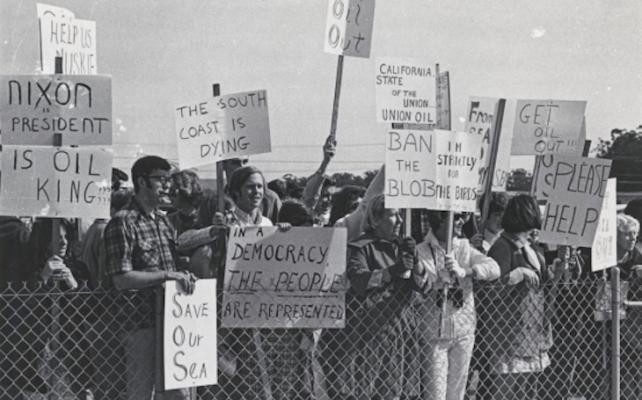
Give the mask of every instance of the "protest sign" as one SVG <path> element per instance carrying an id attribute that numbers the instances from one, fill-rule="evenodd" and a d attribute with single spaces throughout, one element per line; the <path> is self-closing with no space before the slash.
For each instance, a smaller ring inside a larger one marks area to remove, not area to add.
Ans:
<path id="1" fill-rule="evenodd" d="M 505 191 L 508 178 L 510 174 L 510 155 L 512 138 L 510 129 L 503 129 L 499 137 L 499 141 L 494 171 L 490 171 L 489 168 L 493 154 L 491 154 L 491 144 L 493 140 L 493 131 L 492 129 L 495 110 L 499 99 L 482 97 L 470 97 L 465 127 L 465 131 L 471 134 L 476 135 L 481 137 L 481 145 L 479 153 L 480 166 L 479 170 L 478 189 L 480 193 L 483 191 L 488 180 L 492 178 L 492 191 Z"/>
<path id="2" fill-rule="evenodd" d="M 164 371 L 164 386 L 166 390 L 217 384 L 218 369 L 217 364 L 217 328 L 216 279 L 200 279 L 195 282 L 195 288 L 193 294 L 187 295 L 181 291 L 177 282 L 170 281 L 165 284 L 164 309 L 163 347 Z"/>
<path id="3" fill-rule="evenodd" d="M 511 154 L 516 155 L 531 155 L 558 154 L 581 155 L 584 143 L 581 137 L 582 125 L 587 101 L 530 100 L 517 100 L 515 120 Z"/>
<path id="4" fill-rule="evenodd" d="M 271 150 L 267 97 L 266 90 L 253 91 L 226 95 L 200 102 L 180 105 L 175 108 L 175 124 L 178 147 L 179 164 L 182 169 L 210 164 L 227 159 L 268 152 Z"/>
<path id="5" fill-rule="evenodd" d="M 377 121 L 387 123 L 436 124 L 436 82 L 434 65 L 425 60 L 406 58 L 378 58 L 376 64 L 375 80 L 376 90 L 376 104 Z"/>
<path id="6" fill-rule="evenodd" d="M 617 190 L 616 185 L 617 178 L 612 178 L 608 180 L 606 191 L 604 197 L 595 236 L 591 250 L 591 268 L 593 272 L 603 270 L 617 265 L 617 203 L 616 195 Z"/>
<path id="7" fill-rule="evenodd" d="M 285 232 L 278 231 L 276 227 L 233 227 L 228 242 L 222 310 L 222 323 L 223 327 L 248 328 L 343 328 L 345 323 L 345 294 L 347 287 L 345 271 L 347 234 L 344 228 L 311 228 L 295 227 Z"/>
<path id="8" fill-rule="evenodd" d="M 50 147 L 36 146 L 4 146 L 1 154 L 2 178 L 0 193 L 0 215 L 12 215 L 69 218 L 109 218 L 110 201 L 112 154 L 104 149 L 92 148 Z"/>
<path id="9" fill-rule="evenodd" d="M 482 137 L 462 132 L 455 132 L 439 130 L 429 131 L 391 130 L 386 133 L 386 176 L 385 193 L 386 208 L 423 208 L 452 211 L 476 211 L 477 187 L 479 162 L 478 157 Z"/>
<path id="10" fill-rule="evenodd" d="M 325 31 L 324 50 L 332 54 L 368 58 L 370 53 L 374 18 L 375 0 L 328 0 L 328 6 L 327 19 Z"/>
<path id="11" fill-rule="evenodd" d="M 62 57 L 62 74 L 74 74 L 91 75 L 97 73 L 96 32 L 96 25 L 95 21 L 76 19 L 73 12 L 64 8 L 37 3 L 37 9 L 40 31 L 41 64 L 43 73 L 50 74 L 55 73 L 55 57 Z"/>
<path id="12" fill-rule="evenodd" d="M 1 144 L 28 145 L 52 145 L 54 133 L 62 133 L 64 145 L 110 145 L 112 140 L 111 76 L 71 75 L 2 75 L 0 79 L 0 124 L 2 128 Z"/>
<path id="13" fill-rule="evenodd" d="M 542 219 L 542 228 L 540 236 L 540 240 L 545 243 L 585 247 L 591 247 L 594 239 L 610 172 L 611 160 L 587 158 L 572 156 L 552 155 L 542 157 L 540 168 L 538 173 L 536 194 L 539 199 L 546 199 L 546 203 Z"/>

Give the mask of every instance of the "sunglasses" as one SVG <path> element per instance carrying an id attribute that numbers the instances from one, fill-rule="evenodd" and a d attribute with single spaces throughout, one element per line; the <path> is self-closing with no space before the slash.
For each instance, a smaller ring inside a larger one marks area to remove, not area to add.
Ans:
<path id="1" fill-rule="evenodd" d="M 469 213 L 455 213 L 453 219 L 455 221 L 462 219 L 464 222 L 469 220 L 471 214 Z"/>
<path id="2" fill-rule="evenodd" d="M 146 175 L 147 179 L 159 181 L 162 185 L 169 183 L 171 178 L 168 176 L 164 176 Z"/>

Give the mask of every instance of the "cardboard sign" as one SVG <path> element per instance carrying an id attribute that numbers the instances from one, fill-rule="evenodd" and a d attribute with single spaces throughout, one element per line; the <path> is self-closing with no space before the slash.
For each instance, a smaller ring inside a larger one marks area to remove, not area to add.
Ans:
<path id="1" fill-rule="evenodd" d="M 489 179 L 493 178 L 492 191 L 505 191 L 507 181 L 511 171 L 510 166 L 510 156 L 512 137 L 512 132 L 508 129 L 503 128 L 499 138 L 499 144 L 496 156 L 495 171 L 489 171 L 492 155 L 490 154 L 493 137 L 493 121 L 496 108 L 499 99 L 494 98 L 476 97 L 470 97 L 465 127 L 465 131 L 470 134 L 479 136 L 482 140 L 479 155 L 480 162 L 478 186 L 480 193 L 484 190 L 486 184 Z M 503 123 L 502 127 L 507 127 Z"/>
<path id="2" fill-rule="evenodd" d="M 63 74 L 72 74 L 91 75 L 97 73 L 96 30 L 96 25 L 95 21 L 76 19 L 72 11 L 62 8 L 38 3 L 37 8 L 40 30 L 41 65 L 43 73 L 50 74 L 55 73 L 55 57 L 62 57 Z"/>
<path id="3" fill-rule="evenodd" d="M 9 75 L 0 77 L 0 123 L 2 127 L 2 144 L 26 145 L 52 145 L 54 132 L 63 134 L 63 145 L 111 145 L 112 139 L 111 76 L 71 75 Z"/>
<path id="4" fill-rule="evenodd" d="M 271 152 L 267 96 L 266 90 L 249 92 L 231 94 L 210 99 L 202 102 L 177 106 L 175 110 L 175 123 L 180 169 L 190 168 L 210 164 L 227 159 L 262 153 Z"/>
<path id="5" fill-rule="evenodd" d="M 511 154 L 516 155 L 533 155 L 556 154 L 581 155 L 583 148 L 584 142 L 581 138 L 586 105 L 586 101 L 531 100 L 517 100 L 515 121 Z"/>
<path id="6" fill-rule="evenodd" d="M 386 133 L 386 176 L 385 193 L 386 208 L 426 208 L 435 210 L 464 211 L 474 212 L 476 208 L 478 172 L 480 165 L 478 157 L 481 137 L 463 132 L 456 132 L 439 130 L 429 131 L 391 130 Z"/>
<path id="7" fill-rule="evenodd" d="M 591 250 L 591 268 L 593 272 L 600 271 L 617 265 L 617 201 L 616 197 L 617 193 L 616 182 L 617 178 L 611 178 L 608 181 L 605 195 L 603 201 L 595 236 Z"/>
<path id="8" fill-rule="evenodd" d="M 190 295 L 183 293 L 176 282 L 169 282 L 165 284 L 163 341 L 164 377 L 164 390 L 184 388 L 217 384 L 218 367 L 217 352 L 217 324 L 216 279 L 201 279 L 196 281 L 194 292 Z"/>
<path id="9" fill-rule="evenodd" d="M 264 328 L 343 328 L 345 323 L 345 293 L 347 289 L 345 270 L 346 264 L 346 230 L 342 228 L 311 228 L 295 227 L 283 233 L 272 227 L 233 227 L 228 242 L 222 312 L 222 323 L 223 327 Z"/>
<path id="10" fill-rule="evenodd" d="M 437 89 L 437 97 L 436 101 L 437 107 L 437 123 L 436 128 L 440 129 L 451 130 L 451 115 L 450 106 L 451 102 L 450 95 L 450 79 L 448 70 L 439 73 Z"/>
<path id="11" fill-rule="evenodd" d="M 2 178 L 0 193 L 0 215 L 9 215 L 72 218 L 108 218 L 110 214 L 110 201 L 112 154 L 104 149 L 88 148 L 21 146 L 3 146 L 2 157 Z"/>
<path id="12" fill-rule="evenodd" d="M 437 119 L 436 96 L 436 82 L 434 64 L 424 60 L 405 58 L 378 58 L 376 64 L 375 80 L 376 90 L 376 109 L 378 122 L 395 123 L 435 124 Z"/>
<path id="13" fill-rule="evenodd" d="M 592 247 L 599 220 L 599 216 L 606 190 L 611 166 L 611 160 L 556 155 L 543 157 L 537 178 L 537 185 L 536 194 L 539 199 L 546 199 L 546 204 L 542 218 L 542 229 L 540 235 L 540 240 L 545 243 L 585 247 Z"/>
<path id="14" fill-rule="evenodd" d="M 324 50 L 332 54 L 368 58 L 370 53 L 374 18 L 375 0 L 328 0 L 328 6 L 327 19 L 325 31 Z"/>

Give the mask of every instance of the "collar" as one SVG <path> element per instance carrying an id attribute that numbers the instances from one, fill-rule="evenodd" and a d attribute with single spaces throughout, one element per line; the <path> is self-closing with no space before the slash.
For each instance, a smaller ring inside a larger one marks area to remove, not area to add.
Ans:
<path id="1" fill-rule="evenodd" d="M 445 253 L 446 249 L 446 244 L 441 242 L 434 234 L 432 230 L 432 229 L 427 232 L 424 238 L 424 242 L 426 243 L 435 249 L 440 249 L 444 251 Z M 459 239 L 455 237 L 453 237 L 452 242 L 452 248 L 454 249 Z"/>
<path id="2" fill-rule="evenodd" d="M 133 210 L 134 209 L 147 218 L 156 218 L 163 215 L 157 208 L 153 210 L 152 211 L 151 213 L 147 213 L 142 206 L 135 196 L 130 200 L 130 206 Z"/>
<path id="3" fill-rule="evenodd" d="M 529 245 L 528 240 L 524 237 L 520 236 L 516 234 L 505 232 L 507 231 L 502 231 L 501 236 L 503 237 L 507 240 L 515 247 L 519 250 L 520 250 L 527 245 Z"/>
<path id="4" fill-rule="evenodd" d="M 262 215 L 259 209 L 258 211 L 257 209 L 256 216 L 252 216 L 251 214 L 245 212 L 236 206 L 232 212 L 236 218 L 238 222 L 242 225 L 259 225 L 262 219 Z"/>

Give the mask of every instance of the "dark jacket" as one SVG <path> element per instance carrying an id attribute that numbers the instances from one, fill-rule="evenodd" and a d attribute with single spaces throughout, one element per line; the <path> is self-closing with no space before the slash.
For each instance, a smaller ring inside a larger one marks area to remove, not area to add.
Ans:
<path id="1" fill-rule="evenodd" d="M 403 394 L 407 399 L 420 394 L 420 350 L 418 328 L 418 306 L 422 298 L 423 284 L 418 283 L 424 276 L 405 279 L 393 277 L 390 281 L 379 279 L 383 270 L 396 265 L 399 248 L 396 243 L 365 233 L 349 244 L 346 272 L 351 285 L 346 298 L 346 328 L 342 330 L 326 330 L 323 334 L 321 346 L 328 374 L 335 374 L 336 362 L 354 366 L 354 370 L 346 371 L 347 381 L 345 385 L 355 398 L 374 398 L 376 393 L 382 398 L 398 398 Z M 341 354 L 344 358 L 338 359 L 336 354 Z M 334 379 L 334 375 L 329 375 L 328 379 Z"/>
<path id="2" fill-rule="evenodd" d="M 500 267 L 501 273 L 499 280 L 499 287 L 488 289 L 488 298 L 484 307 L 484 313 L 488 348 L 500 359 L 535 357 L 548 350 L 552 345 L 552 335 L 550 321 L 552 311 L 547 300 L 548 292 L 542 287 L 550 278 L 542 252 L 536 250 L 540 265 L 539 270 L 529 262 L 523 252 L 524 244 L 515 236 L 508 233 L 503 233 L 490 249 L 488 255 L 497 261 Z M 528 286 L 524 281 L 509 286 L 509 274 L 518 267 L 524 267 L 529 268 L 537 273 L 540 279 L 540 286 L 536 288 Z"/>

